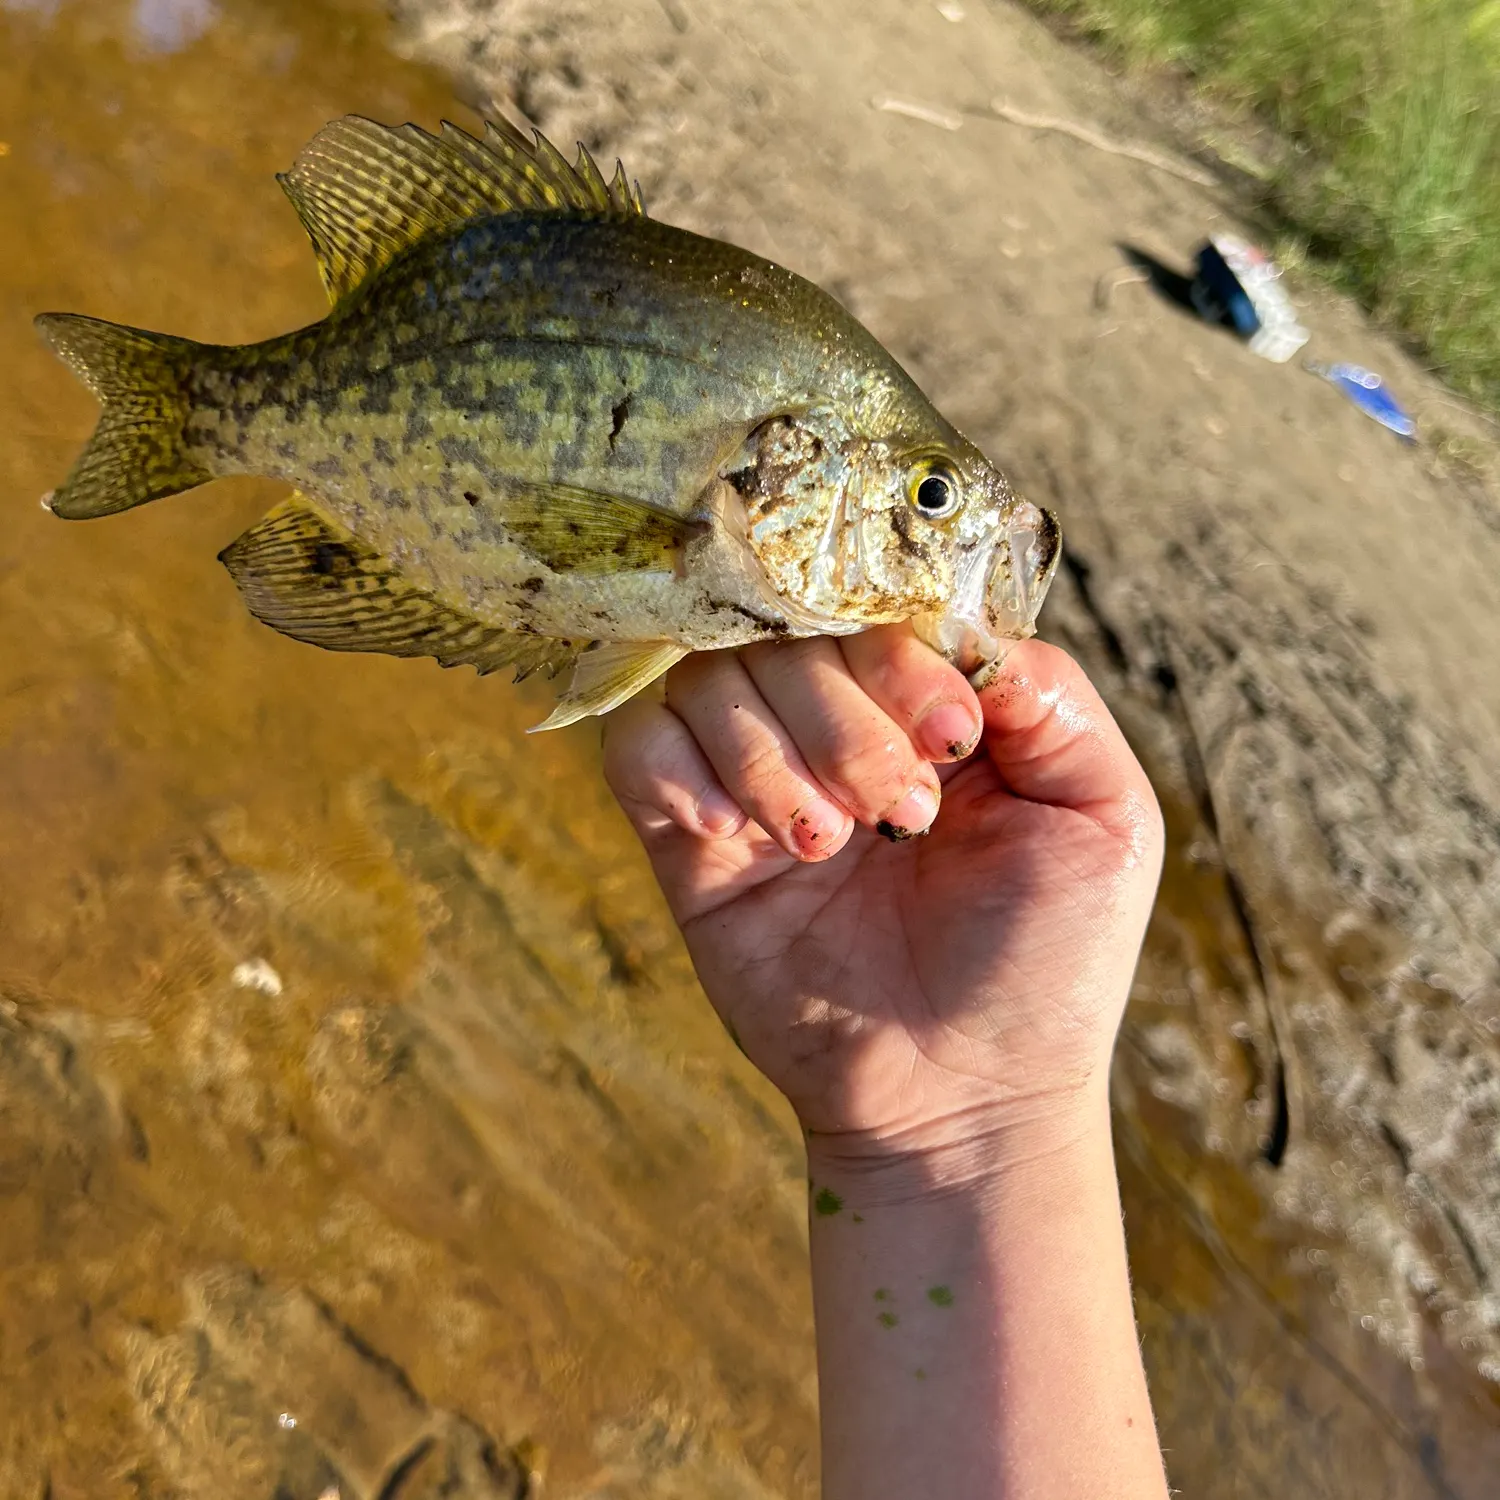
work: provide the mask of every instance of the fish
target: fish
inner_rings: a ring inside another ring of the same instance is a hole
[[[572,163],[541,134],[490,121],[480,138],[444,121],[438,133],[347,116],[327,124],[278,178],[309,236],[331,307],[321,322],[258,343],[217,346],[68,313],[40,314],[37,329],[102,404],[95,431],[48,504],[64,520],[101,518],[235,474],[286,480],[293,492],[219,554],[252,615],[290,637],[329,649],[431,657],[444,665],[570,675],[544,730],[608,712],[656,680],[687,653],[820,635],[841,636],[900,620],[982,686],[1012,643],[1031,634],[1062,549],[1057,516],[1019,496],[1001,471],[939,414],[905,370],[837,300],[791,271],[747,251],[652,219],[621,163],[608,181],[583,145]]]

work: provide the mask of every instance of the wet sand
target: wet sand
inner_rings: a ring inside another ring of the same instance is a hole
[[[800,1142],[788,1112],[721,1035],[599,773],[594,729],[527,740],[547,688],[296,646],[249,619],[214,554],[278,498],[274,485],[231,481],[106,522],[64,525],[40,508],[94,418],[92,402],[30,333],[33,312],[66,308],[224,342],[258,338],[322,315],[310,250],[272,177],[324,120],[346,110],[431,124],[487,93],[631,166],[661,217],[733,238],[821,280],[864,316],[950,413],[1066,522],[1072,561],[1047,622],[1099,675],[1167,798],[1174,851],[1117,1067],[1118,1126],[1140,1318],[1175,1484],[1199,1496],[1488,1497],[1500,1462],[1494,923],[1496,694],[1483,650],[1500,548],[1485,505],[1296,372],[1271,369],[1129,286],[1095,302],[1117,236],[1182,254],[1223,200],[1055,139],[938,129],[870,110],[872,94],[986,95],[1150,131],[1104,80],[1010,10],[973,8],[960,26],[918,7],[875,6],[861,35],[783,7],[758,35],[707,4],[539,5],[413,7],[400,34],[364,3],[27,2],[0,10],[0,409],[7,411],[0,599],[0,1493],[6,1496],[515,1496],[614,1497],[815,1495],[815,1408]],[[1316,326],[1419,393],[1431,389],[1344,306],[1319,299]],[[1417,536],[1442,619],[1391,588]]]

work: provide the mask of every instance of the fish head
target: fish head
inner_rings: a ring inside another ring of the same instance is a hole
[[[978,449],[951,430],[940,440],[868,439],[814,416],[777,419],[752,433],[742,466],[726,476],[744,501],[744,538],[765,579],[766,594],[804,627],[839,632],[910,619],[919,636],[982,686],[1010,643],[1029,636],[1060,556],[1061,530],[1053,514],[1019,497]]]
[[[913,615],[912,624],[917,635],[965,673],[977,690],[989,681],[1012,645],[1035,634],[1036,619],[1061,559],[1062,530],[1054,513],[1015,494],[1006,480],[981,457],[961,471],[974,496],[971,524],[957,528],[963,537],[955,552],[951,585],[942,608]]]

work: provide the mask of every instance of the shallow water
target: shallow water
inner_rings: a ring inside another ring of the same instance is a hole
[[[0,565],[0,1496],[519,1496],[536,1473],[556,1496],[812,1496],[817,1486],[802,1149],[788,1112],[730,1046],[702,1000],[640,856],[603,790],[589,728],[527,741],[548,694],[425,663],[326,654],[287,641],[248,618],[214,555],[277,497],[269,484],[229,482],[108,522],[63,525],[39,506],[93,420],[93,404],[27,326],[40,309],[71,309],[222,342],[255,339],[322,315],[313,259],[272,174],[333,114],[466,119],[445,76],[398,57],[378,11],[350,0],[5,0],[0,5],[0,398],[5,516]],[[1364,1166],[1320,1127],[1223,849],[1230,841],[1152,726],[1180,710],[1165,702],[1131,720],[1123,678],[1120,705],[1169,794],[1174,854],[1117,1071],[1121,1159],[1142,1327],[1175,1483],[1200,1496],[1490,1496],[1500,1459],[1500,1401],[1464,1353],[1442,1282],[1416,1316],[1376,1320],[1381,1289],[1336,1202],[1319,1236],[1304,1200]],[[1086,599],[1064,582],[1054,628],[1097,656]],[[1379,968],[1381,932],[1348,931],[1344,967]]]
[[[276,498],[271,485],[230,483],[140,512],[127,526],[60,524],[37,504],[92,421],[90,402],[26,326],[33,311],[65,307],[223,341],[253,339],[322,315],[322,296],[306,243],[272,176],[322,121],[347,108],[397,120],[455,113],[448,85],[389,53],[380,21],[365,7],[87,4],[0,9],[0,193],[6,530],[0,557],[0,928],[0,1495],[269,1495],[279,1473],[293,1494],[372,1494],[430,1441],[424,1465],[469,1464],[464,1494],[512,1493],[470,1450],[523,1443],[559,1493],[637,1494],[643,1467],[666,1495],[683,1465],[727,1494],[807,1488],[813,1430],[800,1149],[786,1113],[717,1033],[626,830],[605,799],[588,730],[528,742],[546,695],[422,663],[333,656],[293,645],[247,618],[214,554]],[[428,1493],[413,1471],[398,1493]]]

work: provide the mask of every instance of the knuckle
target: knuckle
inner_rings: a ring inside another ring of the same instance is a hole
[[[668,702],[718,695],[727,690],[730,683],[743,672],[735,652],[724,650],[691,652],[671,669],[664,680]]]
[[[900,675],[900,665],[905,655],[902,639],[884,636],[873,630],[853,635],[842,642],[846,661],[859,680],[875,683],[885,683]]]
[[[694,704],[704,696],[711,680],[705,673],[710,670],[696,665],[696,656],[701,653],[694,653],[668,675],[665,682],[665,703],[678,712],[689,712]]]
[[[901,725],[911,725],[934,701],[955,695],[955,678],[964,690],[968,683],[952,666],[913,639],[898,638],[884,649],[860,659],[853,670],[862,689]]]
[[[617,727],[607,724],[603,743],[602,768],[606,784],[617,798],[660,802],[662,785],[683,780],[690,763],[690,744],[676,721],[664,714],[647,716],[641,713],[632,721]]]
[[[832,748],[827,760],[827,775],[840,787],[857,796],[859,800],[888,798],[890,790],[903,791],[915,774],[915,762],[907,747],[892,737],[881,738],[867,738],[845,741]]]
[[[738,789],[759,804],[765,804],[775,797],[778,786],[794,775],[781,747],[772,741],[759,741],[748,746],[742,751],[733,778]]]
[[[912,693],[908,678],[901,672],[899,663],[887,655],[873,662],[863,665],[856,675],[856,680],[862,690],[888,713],[898,717],[909,716]]]

